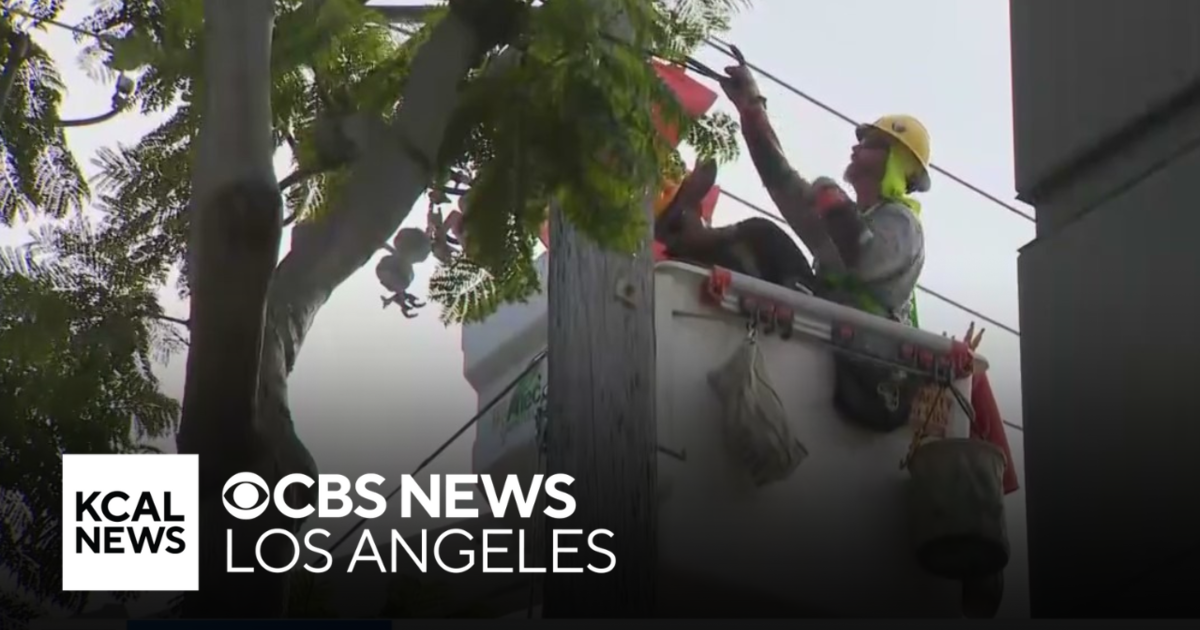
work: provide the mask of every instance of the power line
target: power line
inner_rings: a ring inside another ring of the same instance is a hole
[[[978,318],[1000,329],[1020,337],[1019,330],[1003,323],[963,304],[939,292],[930,289],[918,283],[915,287],[922,292],[943,302]],[[721,187],[720,193],[751,210],[756,212],[782,225],[788,225],[785,219],[742,197]]]
[[[540,361],[540,355],[524,372],[466,423],[419,465],[412,475],[418,474],[431,463],[472,426],[520,381]],[[923,285],[917,283],[916,288],[924,293],[1020,338],[1020,331]],[[757,66],[747,62],[748,67],[799,97],[852,125],[859,124],[851,118]],[[1036,221],[1033,217],[965,180],[934,164],[930,164],[930,169],[954,181],[1005,209],[1032,222]],[[17,8],[6,8],[4,12],[15,14],[35,20],[34,25],[45,24],[95,39],[103,46],[108,44],[104,36],[81,28],[46,18],[42,18]],[[725,189],[720,189],[721,194],[766,217],[785,225],[785,219]],[[729,48],[730,44],[714,36],[706,41],[707,45],[733,59],[738,59]],[[357,523],[332,546],[336,548],[365,523],[365,519]],[[1004,424],[1019,431],[1023,431],[1023,427],[1004,420]],[[386,496],[388,500],[399,491],[398,487]]]
[[[771,73],[753,64],[746,62],[747,67],[785,89],[836,117],[852,125],[859,124],[855,120],[821,101],[807,94]],[[923,285],[917,283],[916,288],[922,292],[1011,334],[1020,338],[1020,332],[1016,328],[1003,323]],[[931,162],[930,169],[956,182],[997,205],[1029,221],[1036,221],[1033,217],[965,180]],[[80,35],[90,36],[105,44],[104,38],[96,33],[48,19],[41,19],[27,12],[14,8],[8,10],[13,13],[38,20],[39,22],[65,29]],[[781,217],[725,189],[721,189],[721,193],[748,208],[779,223],[786,225],[786,221]],[[736,61],[740,60],[732,51],[729,43],[715,36],[705,41],[707,45]]]
[[[771,73],[753,64],[746,62],[747,67],[788,91],[836,117],[856,127],[860,123],[825,103],[802,91]],[[1033,216],[1006,202],[977,186],[937,165],[930,163],[929,168],[966,188],[1006,210],[1030,222],[1037,222]],[[737,57],[730,49],[731,45],[718,37],[712,37],[704,42],[712,48],[736,61]]]
[[[858,122],[829,105],[802,91],[766,70],[754,64],[746,62],[746,66],[788,91],[849,124],[857,126]],[[1030,222],[1037,222],[1034,217],[936,164],[930,163],[930,169],[970,190],[1000,207]],[[58,27],[82,36],[89,36],[99,41],[102,46],[108,44],[104,36],[78,27],[45,18],[39,18],[31,13],[15,8],[8,8],[4,11],[36,20],[34,24],[42,23]],[[738,57],[730,50],[731,44],[715,36],[705,40],[706,45],[736,61]]]
[[[547,350],[542,350],[534,356],[527,367],[519,374],[500,392],[485,404],[466,422],[419,464],[409,476],[414,477],[421,472],[435,460],[472,427],[474,426],[506,396],[514,390],[517,385],[547,358]],[[361,518],[328,549],[330,553],[334,552],[356,532],[366,524],[367,518]],[[385,503],[391,500],[403,487],[402,483],[396,485],[384,498]],[[1002,420],[1004,425],[1019,432],[1023,432],[1023,427],[1007,420]],[[660,444],[659,451],[665,450]]]
[[[547,353],[544,349],[532,359],[527,367],[512,380],[507,386],[484,405],[464,424],[417,466],[410,475],[414,477],[419,474],[470,428],[474,425],[517,386],[521,381],[540,365]],[[367,518],[361,518],[327,550],[331,553],[347,540],[366,523]],[[385,502],[389,501],[403,488],[401,483],[385,496]]]
[[[4,12],[23,17],[33,20],[31,27],[36,27],[42,24],[53,26],[66,30],[80,36],[95,38],[103,48],[109,45],[105,37],[92,31],[87,30],[80,27],[56,21],[49,18],[42,18],[32,13],[13,7],[8,7],[3,10]]]

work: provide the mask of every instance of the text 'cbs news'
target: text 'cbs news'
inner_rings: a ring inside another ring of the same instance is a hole
[[[554,529],[551,523],[571,517],[578,504],[568,491],[574,480],[568,475],[432,475],[424,486],[410,474],[390,481],[377,473],[350,478],[340,474],[287,475],[272,486],[254,472],[240,472],[227,479],[221,497],[225,512],[239,522],[281,515],[287,519],[320,519],[314,526],[295,534],[289,527],[274,527],[254,536],[254,562],[235,560],[234,548],[249,544],[244,526],[224,527],[226,573],[302,571],[319,574],[332,571],[397,573],[412,569],[426,574],[433,566],[449,573],[608,573],[616,566],[611,530]],[[64,455],[63,502],[63,591],[190,591],[199,589],[200,506],[198,460],[195,455]],[[456,520],[450,527],[411,532],[407,537],[392,527],[384,533],[370,522],[398,511],[400,521],[418,517]],[[544,563],[533,563],[528,552],[538,545],[533,532],[547,529],[538,522],[549,523],[550,554]],[[365,525],[341,545],[330,529],[354,531]],[[489,510],[473,507],[476,489],[481,491]],[[490,518],[490,528],[473,527],[469,519]],[[265,554],[263,548],[282,545],[289,553]],[[325,526],[330,521],[344,520],[348,528]],[[394,496],[384,495],[394,483]],[[500,527],[495,519],[508,519]]]

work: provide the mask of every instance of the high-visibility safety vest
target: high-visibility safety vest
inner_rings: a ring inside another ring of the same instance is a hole
[[[869,313],[895,321],[899,321],[915,328],[919,328],[919,321],[917,316],[915,292],[910,298],[910,306],[907,321],[901,321],[895,312],[883,306],[866,285],[850,274],[830,272],[823,272],[818,269],[818,279],[825,284],[827,288],[850,298],[852,303],[848,305]],[[878,204],[868,210],[867,215],[876,208]]]

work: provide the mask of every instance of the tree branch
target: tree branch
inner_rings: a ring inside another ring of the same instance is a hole
[[[16,76],[20,67],[28,57],[31,41],[27,33],[14,30],[8,34],[9,50],[3,68],[0,72],[0,116],[3,116],[8,98],[15,84]]]
[[[310,169],[299,169],[289,174],[279,181],[279,186],[282,193],[289,188],[300,183],[317,174],[318,171]]]
[[[60,120],[55,123],[57,127],[77,127],[88,126],[103,123],[113,118],[127,109],[130,97],[135,87],[134,82],[122,73],[118,79],[112,98],[110,111],[99,115],[81,119],[71,120]]]
[[[170,316],[163,314],[158,315],[153,315],[152,318],[157,320],[177,324],[186,328],[191,326],[189,320]]]
[[[120,114],[122,110],[118,108],[113,108],[106,113],[82,119],[64,120],[60,120],[55,123],[56,126],[65,128],[90,126],[106,122]]]
[[[431,4],[427,5],[396,6],[392,5],[369,6],[367,7],[378,12],[391,22],[396,23],[404,23],[408,24],[424,22],[430,14],[439,7]],[[369,0],[366,1],[365,4],[369,4]]]
[[[294,227],[290,252],[277,267],[271,286],[260,385],[259,430],[273,437],[280,474],[303,472],[316,475],[316,464],[295,433],[287,398],[287,378],[294,366],[300,348],[318,312],[338,286],[365,264],[398,228],[433,177],[427,166],[438,152],[445,131],[458,102],[458,86],[492,44],[481,40],[479,27],[456,13],[452,2],[452,12],[438,24],[414,57],[401,101],[405,103],[392,124],[360,116],[346,124],[359,149],[338,211]],[[497,0],[466,0],[480,4]]]

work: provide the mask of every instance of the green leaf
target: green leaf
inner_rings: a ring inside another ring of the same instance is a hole
[[[155,62],[161,54],[161,49],[151,36],[143,31],[134,30],[123,37],[119,38],[110,37],[106,39],[111,47],[112,53],[109,64],[112,69],[125,72],[139,69]]]
[[[172,0],[163,4],[162,9],[162,22],[167,33],[178,40],[183,40],[189,35],[200,31],[203,27],[203,0]]]

